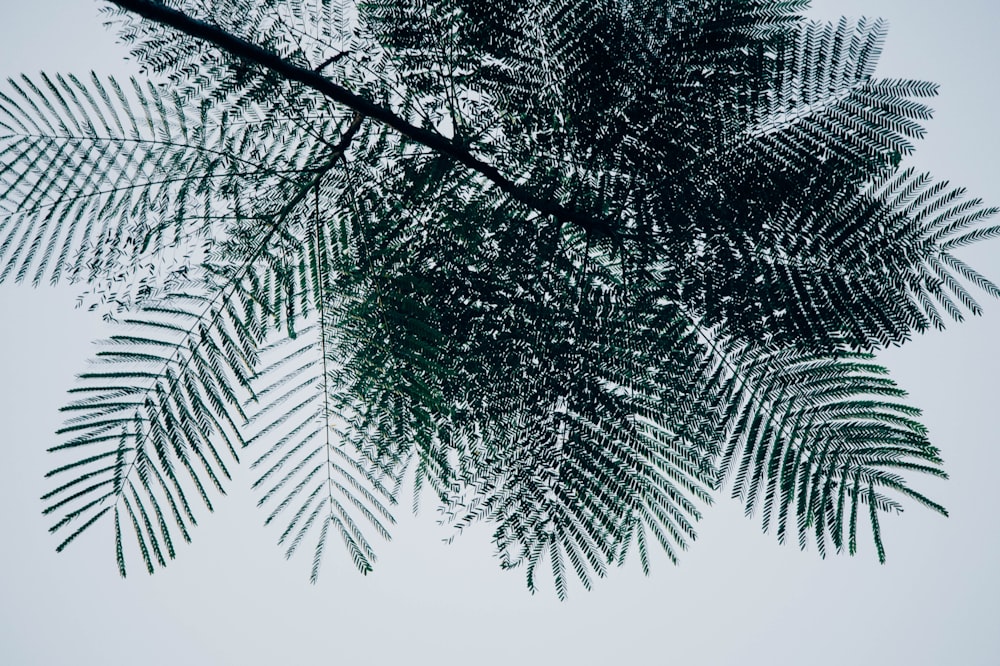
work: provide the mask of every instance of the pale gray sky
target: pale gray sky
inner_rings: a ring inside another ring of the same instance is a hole
[[[927,335],[883,357],[924,418],[945,458],[951,480],[922,482],[920,487],[951,510],[948,520],[915,506],[882,524],[890,561],[879,567],[867,540],[858,558],[829,558],[779,545],[733,503],[722,498],[699,525],[699,538],[675,568],[659,557],[648,579],[635,566],[613,571],[589,593],[574,587],[566,604],[547,591],[533,597],[524,589],[523,572],[501,573],[491,555],[487,530],[472,530],[450,546],[442,545],[432,510],[415,519],[403,518],[391,543],[381,545],[376,573],[365,578],[331,552],[318,586],[308,585],[308,557],[285,562],[241,476],[215,514],[205,517],[171,566],[151,577],[137,572],[124,582],[117,576],[109,524],[97,529],[57,557],[38,498],[49,488],[42,478],[66,393],[102,331],[100,324],[73,307],[73,292],[3,285],[0,296],[0,663],[15,665],[295,664],[309,662],[357,664],[588,664],[780,665],[882,664],[987,666],[1000,663],[1000,514],[998,426],[1000,303],[986,302],[987,314],[943,333]],[[811,13],[816,16],[883,16],[892,26],[878,74],[934,80],[942,85],[928,139],[920,143],[915,164],[1000,204],[1000,135],[997,128],[1000,5],[991,0],[955,0],[946,6],[929,0],[822,0]],[[96,4],[87,0],[0,1],[0,72],[127,72],[109,34],[99,27]],[[963,256],[995,280],[1000,280],[1000,243],[992,242]]]

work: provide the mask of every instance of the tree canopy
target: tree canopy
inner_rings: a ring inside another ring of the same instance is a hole
[[[707,503],[727,493],[782,541],[855,554],[860,523],[885,561],[879,518],[914,503],[946,513],[910,479],[945,475],[938,449],[873,352],[980,311],[971,290],[999,296],[1000,288],[955,255],[956,249],[1000,235],[992,207],[906,165],[936,86],[874,76],[885,27],[880,21],[808,22],[801,15],[807,0],[369,1],[329,0],[113,1],[107,12],[149,80],[49,75],[8,81],[0,96],[0,281],[84,284],[84,301],[118,326],[72,391],[45,501],[62,549],[92,525],[112,521],[119,571],[135,556],[151,572],[175,556],[177,539],[189,541],[200,504],[212,509],[237,463],[253,466],[266,522],[281,524],[285,552],[310,549],[314,580],[330,540],[339,541],[362,573],[375,565],[375,538],[389,538],[398,500],[433,501],[452,534],[477,521],[489,522],[501,567],[523,567],[532,590],[543,562],[562,597],[572,575],[586,587],[634,552],[646,570],[655,544],[676,562]]]

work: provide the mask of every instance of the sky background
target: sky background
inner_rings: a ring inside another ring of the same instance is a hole
[[[0,663],[13,665],[328,664],[643,664],[725,665],[729,664],[1000,665],[1000,519],[998,407],[1000,304],[980,299],[988,313],[881,355],[917,407],[945,459],[951,480],[920,479],[917,485],[951,510],[947,519],[909,503],[905,514],[881,520],[889,563],[878,565],[868,536],[856,558],[802,552],[760,532],[758,521],[744,520],[740,505],[721,497],[698,526],[699,537],[676,568],[659,556],[648,578],[634,565],[614,570],[589,593],[574,585],[563,604],[548,587],[532,597],[524,587],[523,571],[502,572],[493,558],[487,528],[473,529],[447,547],[430,506],[416,519],[401,511],[392,543],[381,544],[375,573],[362,578],[339,552],[331,549],[317,586],[308,584],[309,555],[286,562],[248,489],[248,475],[238,475],[214,514],[201,513],[193,544],[180,546],[178,559],[152,577],[137,570],[125,581],[117,577],[110,521],[83,536],[59,556],[38,498],[50,488],[42,475],[51,467],[44,450],[52,445],[66,391],[93,351],[91,341],[107,334],[98,320],[74,308],[73,290],[1,285],[0,304]],[[882,16],[891,26],[877,75],[924,79],[942,84],[934,118],[911,163],[994,203],[1000,203],[1000,135],[997,128],[1000,5],[993,0],[954,0],[946,5],[928,0],[822,0],[809,14],[819,18]],[[112,34],[101,27],[96,3],[85,0],[0,0],[0,74],[62,72],[130,73]],[[994,241],[960,255],[995,281],[1000,281],[1000,242]]]

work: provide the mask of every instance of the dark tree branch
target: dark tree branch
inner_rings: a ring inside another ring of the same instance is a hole
[[[376,104],[331,81],[315,71],[295,65],[276,54],[204,21],[194,18],[154,0],[108,0],[113,4],[155,22],[172,27],[189,36],[206,41],[239,58],[270,70],[291,81],[296,81],[353,110],[393,129],[402,135],[431,149],[482,175],[513,199],[545,215],[551,215],[561,221],[576,224],[593,237],[615,239],[618,235],[607,221],[567,207],[556,201],[539,197],[506,177],[494,166],[476,157],[460,144],[436,132],[415,126],[386,108]]]

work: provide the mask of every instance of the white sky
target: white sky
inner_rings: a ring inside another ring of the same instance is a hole
[[[998,404],[1000,303],[986,302],[987,315],[884,354],[885,363],[920,408],[953,478],[919,485],[953,512],[947,520],[918,507],[882,521],[889,563],[879,567],[867,541],[858,557],[821,560],[815,553],[779,545],[733,503],[722,498],[698,526],[699,538],[677,568],[659,557],[647,579],[634,567],[613,571],[589,593],[573,586],[569,602],[560,604],[549,591],[532,596],[524,589],[523,572],[503,573],[492,559],[487,531],[479,528],[445,547],[430,510],[413,521],[403,513],[392,543],[381,544],[376,572],[365,579],[331,550],[318,586],[308,585],[308,556],[285,562],[241,476],[214,515],[206,516],[171,566],[151,577],[137,572],[124,581],[117,577],[110,526],[95,530],[57,557],[38,498],[49,488],[43,477],[65,393],[91,352],[90,340],[104,335],[99,323],[73,308],[73,292],[3,285],[0,296],[0,663],[15,665],[296,664],[314,660],[350,664],[588,664],[675,663],[687,666],[766,663],[780,665],[885,664],[986,666],[1000,663],[1000,581]],[[816,3],[815,16],[883,16],[892,24],[878,74],[926,79],[942,84],[928,139],[919,145],[915,163],[998,204],[1000,137],[995,125],[1000,44],[996,34],[1000,8],[993,0],[954,0],[947,5],[929,0],[825,0]],[[110,35],[100,29],[95,3],[79,0],[0,0],[0,74],[70,71],[126,72]],[[1000,280],[1000,243],[992,242],[962,256],[995,280]]]

